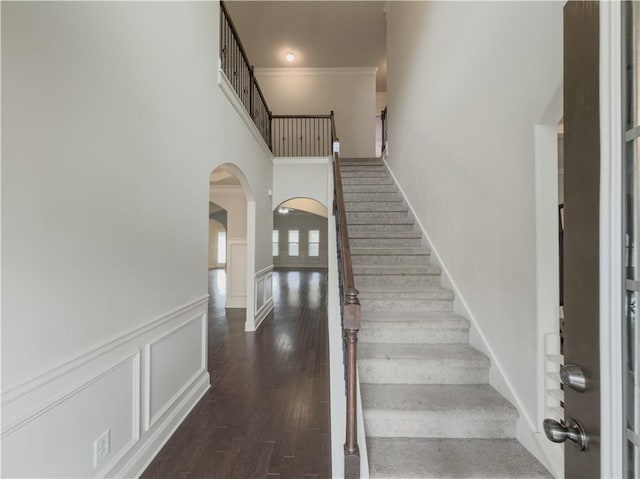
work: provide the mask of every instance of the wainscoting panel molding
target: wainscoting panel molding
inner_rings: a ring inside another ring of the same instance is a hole
[[[255,295],[255,328],[257,329],[261,323],[274,307],[272,295],[272,285],[273,265],[268,267],[255,273],[255,289],[254,287]]]
[[[3,477],[137,477],[151,460],[210,386],[207,369],[207,295],[175,309],[36,375],[23,382],[6,388],[2,395],[2,436],[3,456],[1,473]],[[110,451],[102,460],[94,464],[94,441],[107,431],[109,435]]]
[[[166,332],[152,342],[145,345],[145,425],[145,431],[149,430],[165,412],[169,410],[182,395],[206,370],[206,314],[201,314]],[[181,357],[180,363],[175,361],[175,357]]]
[[[21,476],[26,477],[79,477],[102,476],[125,456],[139,439],[140,423],[140,355],[139,351],[78,384],[75,388],[62,393],[3,430],[2,437],[3,457],[2,472],[5,477]],[[109,429],[110,453],[104,458],[105,462],[94,467],[92,453],[93,440]],[[69,419],[74,416],[78,418],[70,424]],[[79,450],[86,453],[78,455]]]

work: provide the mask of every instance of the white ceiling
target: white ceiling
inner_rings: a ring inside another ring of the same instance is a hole
[[[229,1],[226,5],[243,43],[250,61],[258,68],[281,67],[315,68],[332,67],[378,67],[377,91],[386,91],[386,25],[384,11],[385,2],[379,1]],[[288,52],[294,53],[297,59],[292,63],[285,62],[284,55]]]

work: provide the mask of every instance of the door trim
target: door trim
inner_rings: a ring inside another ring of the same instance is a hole
[[[622,374],[623,370],[622,355],[622,330],[623,326],[622,303],[623,294],[622,283],[623,234],[622,227],[622,107],[621,44],[622,30],[620,1],[600,2],[600,96],[601,176],[600,199],[600,318],[601,454],[601,477],[623,477],[623,452],[624,443]]]

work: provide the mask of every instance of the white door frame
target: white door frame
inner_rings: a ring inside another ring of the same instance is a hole
[[[600,203],[600,317],[601,421],[601,478],[623,477],[623,455],[624,439],[622,378],[623,374],[622,349],[623,316],[622,309],[623,288],[622,281],[623,234],[622,227],[622,91],[621,38],[622,30],[620,1],[600,2],[600,107],[601,129],[601,180]]]

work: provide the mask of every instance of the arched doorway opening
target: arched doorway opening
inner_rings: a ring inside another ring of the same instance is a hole
[[[216,281],[215,289],[222,295],[224,289],[225,308],[246,309],[245,320],[245,330],[254,330],[253,321],[254,293],[253,281],[248,281],[253,275],[255,264],[255,203],[247,181],[241,170],[232,164],[223,164],[215,169],[210,175],[209,184],[209,269],[215,273],[209,275],[210,281]]]
[[[316,200],[309,198],[292,198],[281,203],[274,209],[272,249],[274,268],[295,268],[310,269],[317,268],[326,269],[328,262],[328,252],[327,248],[328,236],[328,210],[326,206]]]

